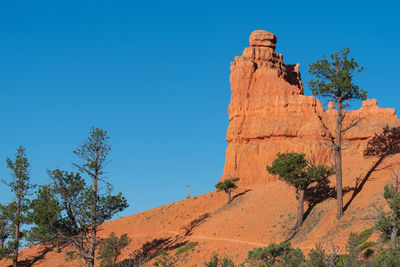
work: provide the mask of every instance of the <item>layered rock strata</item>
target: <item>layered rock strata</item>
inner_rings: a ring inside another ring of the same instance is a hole
[[[226,138],[228,142],[225,165],[221,180],[231,177],[241,177],[240,185],[252,185],[260,183],[266,183],[272,179],[277,179],[267,172],[266,168],[275,158],[278,152],[293,152],[305,153],[319,163],[332,163],[332,154],[328,145],[330,132],[334,134],[335,118],[336,111],[334,103],[330,103],[326,111],[321,102],[313,96],[305,96],[299,72],[299,64],[293,65],[286,65],[283,61],[283,56],[275,52],[277,40],[274,34],[259,30],[253,32],[250,36],[250,47],[245,48],[242,56],[236,57],[235,61],[231,63],[231,102],[229,106],[229,125]],[[346,148],[344,152],[344,163],[348,160],[363,160],[362,151],[368,139],[380,132],[385,125],[398,126],[400,123],[393,109],[385,109],[377,107],[377,101],[373,99],[364,101],[361,109],[347,112],[344,126],[354,119],[363,118],[357,126],[346,132],[343,137]]]

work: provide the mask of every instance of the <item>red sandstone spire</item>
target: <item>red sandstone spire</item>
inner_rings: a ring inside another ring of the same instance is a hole
[[[320,163],[331,163],[331,152],[326,143],[328,134],[327,129],[322,126],[322,121],[332,132],[333,118],[335,113],[334,106],[330,105],[330,109],[325,112],[321,101],[311,96],[305,96],[299,72],[299,64],[293,65],[288,65],[283,62],[283,56],[275,51],[277,40],[275,35],[266,31],[256,30],[250,36],[250,47],[245,48],[242,56],[238,56],[231,64],[231,102],[229,106],[229,118],[230,122],[227,132],[227,139],[229,143],[226,152],[226,159],[222,179],[233,177],[240,177],[240,184],[247,185],[267,182],[274,178],[265,170],[266,166],[272,162],[278,152],[299,152],[315,158]],[[382,129],[386,124],[393,125],[400,125],[393,109],[384,109],[377,107],[375,101],[366,101],[362,109],[348,112],[347,120],[360,116],[366,117],[358,127],[346,132],[345,139],[360,140],[364,142]],[[349,149],[343,153],[363,154],[359,151],[352,151],[349,143]],[[361,149],[358,143],[353,149]]]

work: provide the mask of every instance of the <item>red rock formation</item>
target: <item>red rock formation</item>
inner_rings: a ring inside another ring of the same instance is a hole
[[[226,152],[226,159],[223,174],[221,180],[231,177],[241,177],[240,185],[251,185],[259,183],[265,183],[275,178],[266,172],[266,166],[272,163],[278,152],[287,152],[292,151],[304,153],[316,159],[318,163],[332,163],[330,147],[326,145],[330,132],[334,133],[336,112],[334,103],[330,103],[326,112],[321,102],[316,98],[309,96],[304,96],[304,91],[300,77],[299,64],[293,65],[286,65],[283,61],[283,56],[275,52],[275,48],[277,40],[274,34],[259,30],[253,32],[250,36],[250,47],[245,48],[242,56],[236,58],[231,64],[231,102],[229,106],[229,118],[230,122],[227,132],[227,139],[229,143]],[[351,129],[344,135],[344,139],[353,141],[344,153],[344,162],[349,157],[358,157],[362,161],[362,151],[367,139],[380,132],[385,125],[400,125],[394,109],[382,109],[377,106],[377,100],[364,100],[361,110],[348,111],[344,124],[348,123],[354,118],[364,118],[357,127]]]

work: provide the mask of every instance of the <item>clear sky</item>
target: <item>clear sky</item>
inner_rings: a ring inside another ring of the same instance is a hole
[[[19,144],[26,147],[31,165],[31,180],[39,185],[49,181],[45,170],[59,167],[66,170],[74,170],[71,163],[77,161],[72,152],[87,136],[91,125],[108,130],[113,147],[111,164],[108,169],[109,181],[127,197],[130,207],[119,215],[127,215],[182,199],[186,196],[186,184],[190,185],[191,195],[197,195],[211,191],[222,174],[226,145],[225,136],[228,123],[227,109],[230,100],[229,65],[248,45],[248,37],[253,30],[262,29],[275,33],[278,39],[277,52],[282,53],[286,63],[300,63],[303,82],[308,81],[307,66],[323,56],[348,46],[356,59],[366,70],[357,77],[358,84],[369,92],[369,98],[377,98],[379,106],[400,109],[399,98],[399,5],[397,1],[147,1],[0,1],[0,115],[1,120],[0,145],[0,178],[7,179],[6,157],[13,157]],[[4,184],[0,186],[0,202],[9,201],[11,196]]]

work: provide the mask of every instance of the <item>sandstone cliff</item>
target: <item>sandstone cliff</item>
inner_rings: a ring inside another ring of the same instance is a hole
[[[329,104],[328,110],[324,110],[322,103],[314,97],[305,95],[299,72],[299,64],[293,65],[286,65],[283,61],[283,56],[275,52],[277,40],[274,34],[259,30],[253,32],[250,36],[250,47],[245,48],[242,56],[236,58],[231,64],[231,102],[229,106],[229,118],[230,122],[227,133],[228,146],[226,152],[226,159],[223,174],[221,180],[231,177],[241,177],[240,185],[250,185],[268,182],[275,178],[266,172],[266,166],[272,162],[278,152],[287,152],[292,151],[306,154],[310,157],[316,159],[318,163],[332,163],[331,150],[328,145],[331,132],[335,137],[335,114],[334,103]],[[377,101],[373,99],[364,101],[361,109],[347,112],[344,125],[348,125],[353,119],[363,118],[357,126],[346,132],[343,136],[346,148],[343,155],[346,162],[346,157],[356,157],[362,160],[362,151],[368,139],[376,133],[380,133],[385,125],[394,126],[400,125],[394,109],[385,109],[377,107]]]

